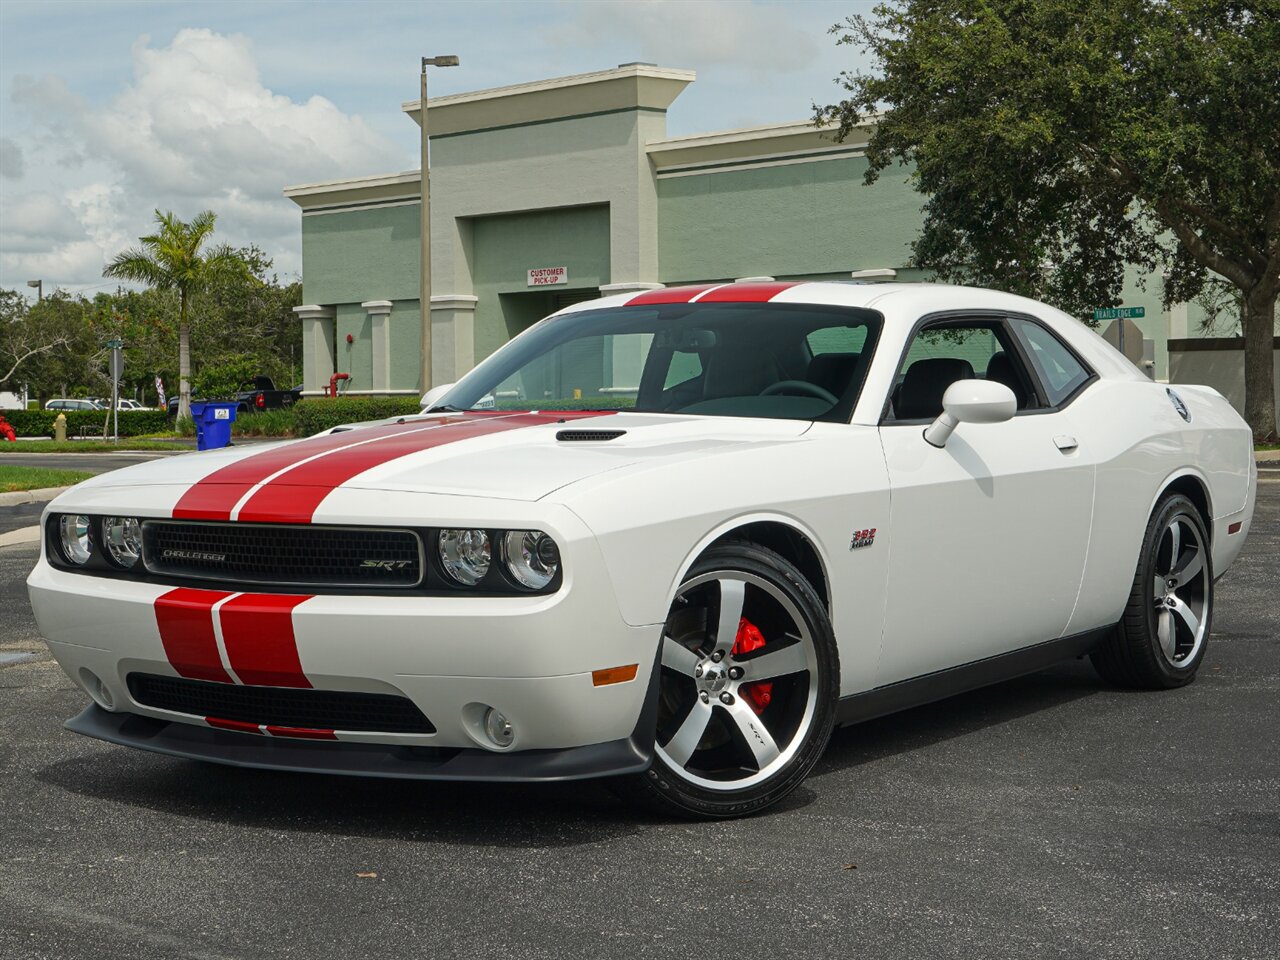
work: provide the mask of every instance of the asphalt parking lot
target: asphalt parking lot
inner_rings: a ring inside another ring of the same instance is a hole
[[[642,957],[1101,958],[1280,958],[1280,469],[1266,469],[1247,551],[1218,587],[1213,639],[1199,680],[1184,690],[1155,694],[1112,690],[1083,661],[837,733],[817,771],[785,805],[755,819],[719,824],[668,822],[634,810],[598,783],[523,788],[380,782],[241,771],[143,754],[78,737],[60,728],[86,701],[42,650],[22,582],[36,555],[34,544],[0,548],[0,653],[32,653],[36,658],[0,668],[0,955],[5,958]],[[35,521],[13,514],[5,528]]]

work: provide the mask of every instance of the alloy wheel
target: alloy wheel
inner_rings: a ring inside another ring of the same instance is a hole
[[[709,790],[735,790],[759,784],[785,767],[803,742],[813,722],[818,694],[818,665],[813,636],[801,613],[777,585],[746,571],[720,570],[694,577],[681,587],[664,630],[656,750],[671,770],[686,781]]]
[[[1156,551],[1152,592],[1155,615],[1155,628],[1159,647],[1166,660],[1175,667],[1181,667],[1193,661],[1204,642],[1211,585],[1208,581],[1208,572],[1205,562],[1205,546],[1196,525],[1184,514],[1178,514],[1171,518],[1161,534]]]

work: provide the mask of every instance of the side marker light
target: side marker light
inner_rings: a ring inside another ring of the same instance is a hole
[[[592,682],[595,687],[631,681],[637,676],[638,664],[631,664],[592,671]]]

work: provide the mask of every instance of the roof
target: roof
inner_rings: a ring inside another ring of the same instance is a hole
[[[765,302],[780,303],[807,303],[878,309],[888,314],[918,317],[921,313],[944,309],[991,308],[1044,312],[1045,305],[1023,297],[1001,291],[937,283],[871,283],[851,281],[754,281],[677,286],[636,293],[628,293],[575,304],[561,312],[633,305],[706,302],[735,303]],[[892,311],[884,309],[892,304]]]
[[[625,110],[666,110],[674,99],[697,77],[695,71],[661,67],[644,63],[630,63],[606,70],[430,98],[428,107],[430,131],[432,137],[486,130],[549,120]],[[402,103],[402,110],[421,125],[421,102],[417,98]]]

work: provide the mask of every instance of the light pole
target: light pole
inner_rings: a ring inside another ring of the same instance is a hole
[[[431,292],[429,168],[427,73],[427,66],[448,67],[459,66],[458,56],[449,55],[430,58],[423,57],[421,61],[420,90],[420,119],[421,201],[420,224],[421,240],[420,285],[421,339],[421,391],[424,395],[432,384],[432,350],[430,304]]]
[[[31,280],[27,281],[27,286],[33,288],[37,288],[37,294],[38,302],[42,301],[42,280],[39,279],[35,280]]]

